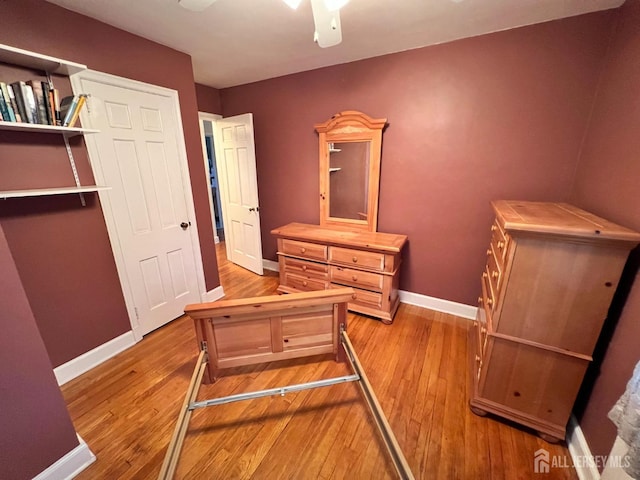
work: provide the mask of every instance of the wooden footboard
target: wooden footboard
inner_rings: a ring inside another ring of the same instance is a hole
[[[346,330],[347,314],[347,302],[351,300],[354,292],[351,287],[332,290],[250,298],[188,305],[184,312],[194,320],[199,348],[206,352],[207,366],[204,376],[204,383],[211,383],[218,376],[220,369],[321,354],[333,353],[338,361],[345,360],[340,340],[341,324]]]

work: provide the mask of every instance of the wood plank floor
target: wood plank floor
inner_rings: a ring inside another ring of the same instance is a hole
[[[577,479],[572,468],[552,468],[549,474],[536,475],[533,471],[534,451],[544,448],[570,466],[570,456],[564,445],[550,445],[528,431],[491,417],[477,417],[468,410],[467,332],[471,322],[453,316],[402,304],[391,327],[371,318],[350,314],[348,333],[416,478],[437,479]],[[343,479],[395,478],[395,472],[356,384],[343,384],[314,390],[196,410],[192,417],[176,476],[182,479]],[[152,333],[130,349],[61,387],[76,429],[97,456],[97,461],[76,478],[83,479],[144,479],[157,477],[198,353],[191,320],[183,317]],[[198,400],[348,374],[348,368],[324,356],[310,359],[231,369],[216,384],[201,387]],[[218,247],[221,281],[228,299],[275,293],[278,282],[276,274],[269,272],[262,278],[226,261],[223,248]]]

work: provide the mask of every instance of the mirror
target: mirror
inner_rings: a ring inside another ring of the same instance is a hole
[[[386,119],[373,119],[360,112],[354,111],[344,111],[335,115],[325,123],[316,125],[315,128],[319,135],[320,183],[320,225],[371,231],[377,231],[377,223],[380,163],[382,130],[386,124]]]

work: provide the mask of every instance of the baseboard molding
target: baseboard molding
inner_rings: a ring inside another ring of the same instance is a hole
[[[93,368],[130,347],[136,343],[133,332],[129,331],[73,359],[66,363],[55,368],[54,373],[60,386]]]
[[[589,446],[577,420],[572,413],[568,424],[567,435],[567,444],[569,452],[573,460],[575,465],[577,465],[576,470],[578,476],[580,480],[600,480],[601,476],[599,471],[596,465],[591,465],[584,460],[592,457]]]
[[[279,266],[278,262],[266,259],[263,258],[263,268],[267,270],[278,272],[279,272]]]
[[[207,302],[213,302],[222,298],[226,295],[225,294],[222,286],[221,285],[207,292],[202,295],[204,301]]]
[[[78,434],[79,445],[51,465],[45,470],[32,479],[34,480],[51,480],[72,479],[94,462],[96,457],[82,438]]]
[[[477,308],[472,306],[421,294],[400,290],[399,292],[400,302],[412,305],[414,305],[437,311],[454,315],[472,320],[476,318]]]

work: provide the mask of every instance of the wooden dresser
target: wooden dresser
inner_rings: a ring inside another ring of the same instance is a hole
[[[385,323],[391,324],[399,303],[398,291],[401,250],[407,239],[405,235],[358,231],[351,231],[298,223],[292,223],[275,229],[271,232],[277,239],[280,279],[279,291],[285,293],[319,290],[347,286],[354,287],[353,300],[348,304],[349,310],[379,318]]]
[[[470,403],[473,412],[480,415],[490,412],[535,429],[545,439],[551,441],[563,439],[572,408],[630,250],[640,242],[639,234],[567,204],[511,201],[492,202],[496,217],[491,229],[491,240],[486,252],[487,260],[481,282],[482,294],[476,320],[470,334],[471,370],[474,386]]]

